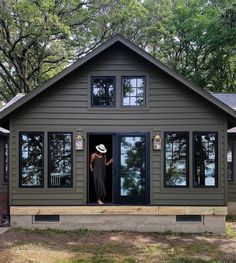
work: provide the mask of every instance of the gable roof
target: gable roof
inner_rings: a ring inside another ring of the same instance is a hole
[[[8,118],[9,114],[13,113],[17,109],[47,89],[51,86],[56,83],[75,70],[102,52],[116,43],[121,43],[128,48],[167,74],[199,95],[204,99],[208,101],[221,110],[227,114],[231,118],[233,118],[233,121],[236,125],[236,113],[234,110],[217,99],[208,92],[198,87],[184,77],[179,75],[173,70],[149,54],[148,53],[120,35],[115,35],[114,37],[102,44],[91,52],[68,67],[31,92],[0,112],[0,121]]]
[[[235,110],[236,110],[236,93],[212,93],[212,95],[221,101],[228,106]]]
[[[212,95],[230,107],[235,110],[236,110],[236,93],[213,93]],[[229,128],[228,133],[236,133],[236,127],[234,127],[230,129]]]

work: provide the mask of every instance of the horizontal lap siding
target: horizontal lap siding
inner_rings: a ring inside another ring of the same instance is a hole
[[[32,130],[39,131],[73,131],[75,136],[76,130],[84,132],[86,146],[87,141],[86,132],[149,132],[151,138],[157,131],[162,133],[169,130],[186,131],[192,132],[201,130],[206,131],[219,131],[220,164],[219,169],[219,188],[212,190],[190,188],[181,190],[163,189],[163,151],[152,151],[152,144],[150,148],[151,180],[150,184],[151,204],[184,205],[224,205],[224,183],[223,172],[225,168],[224,157],[225,123],[223,115],[201,98],[168,77],[140,58],[124,49],[115,48],[106,52],[81,68],[39,96],[15,114],[11,123],[12,131],[11,135],[12,159],[11,205],[71,205],[86,204],[87,150],[74,152],[74,185],[72,189],[47,189],[47,164],[45,164],[45,187],[41,189],[19,189],[18,166],[18,132],[22,130],[28,131]],[[128,109],[120,107],[120,82],[121,76],[131,76],[129,75],[146,76],[147,88],[147,107],[143,109]],[[116,76],[116,108],[102,109],[90,108],[90,76]],[[192,181],[192,175],[190,170],[190,181]]]

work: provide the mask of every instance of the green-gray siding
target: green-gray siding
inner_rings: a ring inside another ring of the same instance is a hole
[[[72,131],[75,137],[76,131],[82,132],[85,138],[85,146],[88,141],[86,135],[90,132],[150,132],[150,143],[156,131],[163,135],[164,131],[188,131],[190,136],[190,187],[185,189],[163,188],[163,147],[160,152],[152,150],[150,145],[150,203],[154,205],[226,205],[225,190],[226,160],[227,128],[226,117],[223,113],[211,104],[182,85],[172,79],[149,63],[121,45],[116,45],[104,52],[65,78],[59,83],[45,91],[15,113],[10,117],[10,144],[11,160],[10,205],[79,205],[86,204],[88,155],[86,146],[84,151],[74,151],[74,183],[72,189],[47,189],[47,147],[45,147],[45,181],[43,189],[19,189],[19,143],[18,139],[20,131],[45,131],[45,145],[47,145],[47,131]],[[193,131],[218,131],[219,143],[219,175],[218,188],[210,189],[197,189],[192,187],[192,135]],[[120,107],[120,96],[121,76],[146,76],[147,90],[147,107],[143,109],[127,109]],[[116,76],[116,107],[107,109],[95,108],[90,108],[90,82],[91,76]]]

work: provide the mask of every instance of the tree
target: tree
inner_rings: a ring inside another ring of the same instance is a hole
[[[235,74],[236,70],[235,59],[236,34],[235,19],[235,4],[231,1],[221,1],[189,0],[167,1],[164,6],[164,1],[145,0],[146,5],[153,17],[161,17],[153,24],[151,32],[147,31],[148,35],[158,35],[159,41],[155,37],[148,43],[148,47],[153,55],[174,69],[182,75],[185,76],[201,87],[211,91],[235,91]],[[158,21],[163,21],[160,27]]]

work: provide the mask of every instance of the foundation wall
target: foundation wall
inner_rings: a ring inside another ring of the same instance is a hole
[[[51,228],[65,230],[85,229],[102,231],[115,230],[121,230],[147,232],[163,232],[167,231],[191,233],[211,232],[214,233],[224,233],[225,229],[225,216],[227,212],[227,207],[140,207],[131,207],[128,211],[128,207],[121,207],[64,207],[64,214],[63,211],[63,207],[11,207],[11,227],[35,228],[44,229]],[[58,222],[34,222],[35,215],[58,215],[59,218]],[[176,222],[176,215],[201,215],[201,221],[197,222],[189,221]]]
[[[236,202],[229,202],[228,205],[228,214],[231,215],[236,215]]]

